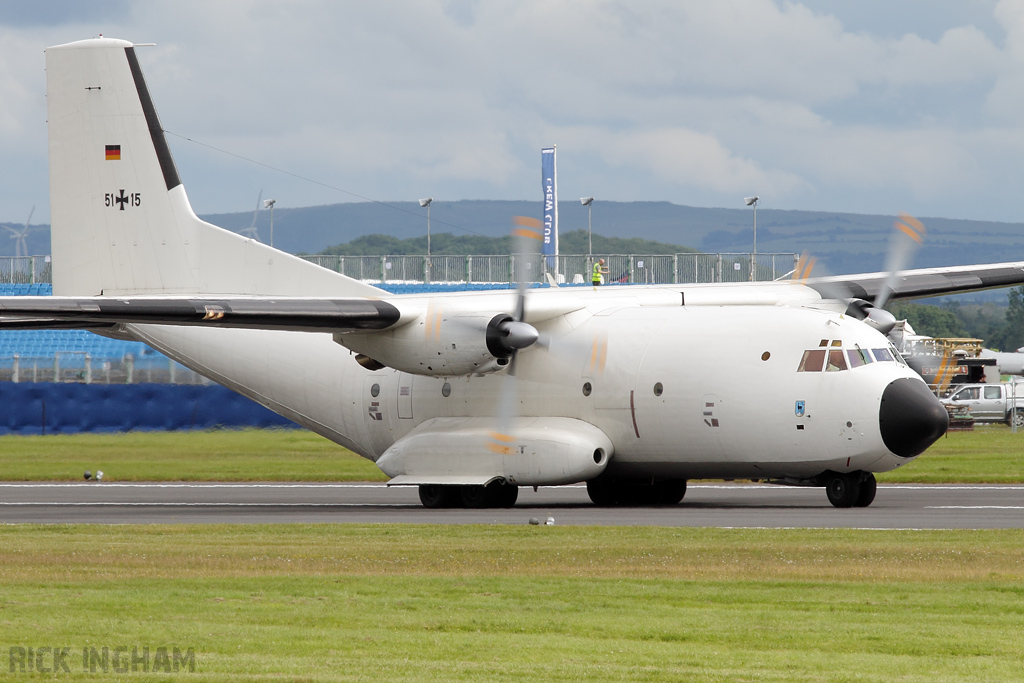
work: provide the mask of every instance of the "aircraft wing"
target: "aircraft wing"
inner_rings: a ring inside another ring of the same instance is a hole
[[[1024,261],[970,266],[961,266],[908,270],[901,273],[890,299],[911,299],[1015,286],[1024,284]],[[808,279],[804,284],[813,288],[827,298],[857,298],[872,302],[879,298],[885,288],[888,273],[880,272],[843,276],[834,276]]]
[[[336,299],[314,298],[239,298],[225,297],[203,298],[138,297],[122,298],[27,297],[0,297],[0,329],[100,329],[120,323],[176,325],[324,332],[372,330],[381,330],[398,324],[403,314],[397,307],[382,300],[357,298]]]

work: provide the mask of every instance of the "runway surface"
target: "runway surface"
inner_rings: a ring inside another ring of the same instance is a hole
[[[86,523],[109,524],[142,523],[365,523],[526,524],[532,516],[542,523],[551,516],[558,525],[642,525],[710,527],[795,527],[887,529],[1024,528],[1024,485],[880,485],[872,507],[860,509],[835,509],[828,503],[823,489],[782,487],[760,484],[691,484],[683,502],[677,506],[651,507],[598,508],[590,503],[583,485],[520,490],[519,502],[511,509],[467,510],[463,509],[429,510],[420,505],[415,487],[389,487],[375,483],[92,483],[0,483],[0,523]]]

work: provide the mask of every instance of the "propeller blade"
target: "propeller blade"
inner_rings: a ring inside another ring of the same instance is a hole
[[[495,453],[509,454],[514,437],[511,433],[514,421],[518,414],[518,389],[516,376],[518,351],[537,343],[541,334],[531,325],[524,322],[526,312],[527,280],[538,253],[543,236],[540,220],[516,215],[513,219],[512,233],[514,244],[513,252],[515,285],[517,292],[512,318],[498,324],[495,329],[499,344],[510,351],[508,368],[497,403],[497,429],[488,437],[487,448]]]
[[[884,308],[896,290],[902,271],[906,269],[923,242],[926,231],[925,226],[917,219],[902,212],[894,224],[894,232],[886,262],[885,271],[888,275],[881,291],[875,302],[875,306],[880,309]]]

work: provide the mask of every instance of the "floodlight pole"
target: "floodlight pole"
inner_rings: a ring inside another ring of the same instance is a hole
[[[431,241],[430,218],[430,208],[434,198],[430,197],[419,200],[420,206],[427,208],[427,253],[425,267],[425,281],[429,283],[430,281],[431,259]]]
[[[595,197],[585,197],[580,199],[581,204],[587,206],[588,210],[588,261],[587,259],[588,268],[592,269],[593,265],[592,250],[592,205]]]
[[[268,199],[263,202],[265,208],[270,208],[270,242],[269,244],[272,248],[274,243],[273,234],[273,217],[274,207],[276,203],[276,199]]]
[[[759,201],[759,196],[754,196],[752,197],[745,198],[746,205],[753,207],[753,249],[751,255],[750,273],[749,280],[754,282],[756,273],[756,256],[757,252],[756,241],[756,215],[757,205]]]

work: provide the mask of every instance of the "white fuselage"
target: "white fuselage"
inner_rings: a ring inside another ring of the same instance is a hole
[[[798,372],[804,352],[818,348],[841,351],[890,347],[886,339],[868,325],[839,313],[789,301],[736,303],[736,296],[762,296],[770,288],[720,289],[624,287],[619,299],[608,290],[601,292],[555,290],[531,295],[532,310],[574,309],[534,323],[550,340],[547,348],[532,347],[519,353],[516,371],[518,416],[570,417],[594,425],[608,436],[615,448],[608,469],[625,475],[683,478],[807,478],[827,471],[887,471],[909,461],[888,451],[879,431],[879,404],[884,389],[896,378],[917,378],[901,361],[876,362],[839,371]],[[356,362],[354,354],[329,334],[131,325],[127,331],[190,367],[374,461],[396,441],[427,420],[439,417],[496,417],[507,371],[436,378],[388,369],[369,371]],[[491,296],[443,298],[446,309],[495,309]],[[684,293],[688,305],[665,305]],[[711,297],[723,293],[729,305],[716,305]],[[558,303],[574,296],[580,307]],[[420,297],[426,311],[430,298]]]

